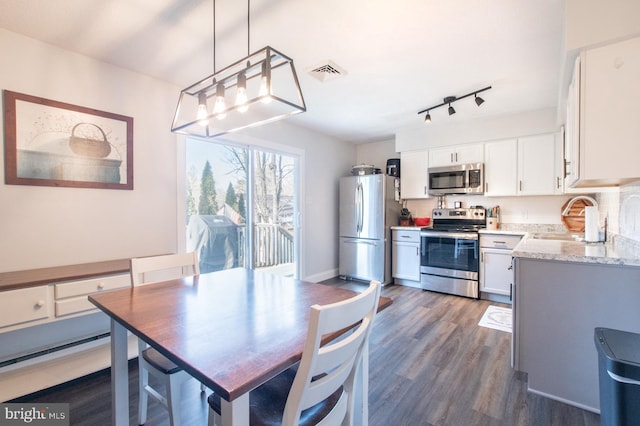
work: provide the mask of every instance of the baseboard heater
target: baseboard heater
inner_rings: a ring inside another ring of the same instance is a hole
[[[110,333],[105,333],[81,339],[53,347],[37,351],[25,355],[21,355],[17,357],[3,361],[0,361],[0,369],[12,365],[31,360],[43,356],[52,354],[56,352],[92,342],[101,339],[110,337]]]

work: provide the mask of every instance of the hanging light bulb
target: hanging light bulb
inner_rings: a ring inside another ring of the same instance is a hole
[[[429,112],[428,110],[424,120],[426,124],[427,123],[431,123],[431,117]]]
[[[271,74],[270,69],[266,60],[262,63],[261,76],[261,83],[259,91],[259,96],[262,97],[261,102],[265,104],[269,104],[272,100],[271,95]]]
[[[476,105],[479,106],[483,103],[484,103],[484,99],[476,95],[478,93],[474,94],[475,100]]]
[[[452,115],[456,113],[455,109],[451,106],[451,105],[449,102],[448,113],[450,115]]]
[[[216,116],[219,120],[224,119],[226,116],[225,87],[223,82],[217,83],[216,92],[216,97],[213,111]]]
[[[206,101],[206,93],[202,92],[198,94],[198,105],[197,109],[196,118],[201,126],[208,126],[208,121],[207,119],[208,113]]]
[[[246,82],[246,76],[245,72],[238,73],[237,81],[237,85],[236,100],[235,104],[238,108],[238,111],[242,113],[246,112],[248,109],[247,101]]]

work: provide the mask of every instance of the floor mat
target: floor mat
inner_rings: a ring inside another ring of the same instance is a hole
[[[495,329],[507,332],[512,332],[512,312],[511,308],[506,308],[495,306],[489,306],[483,315],[478,325],[484,327]]]

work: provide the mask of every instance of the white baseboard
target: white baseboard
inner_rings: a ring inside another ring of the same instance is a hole
[[[338,268],[307,276],[303,279],[304,281],[313,282],[320,282],[338,276],[338,271],[337,269]]]

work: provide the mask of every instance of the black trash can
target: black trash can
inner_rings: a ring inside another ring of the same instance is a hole
[[[594,338],[598,353],[599,375],[599,388],[601,419],[601,425],[606,426],[640,425],[640,334],[605,328],[595,328]]]

